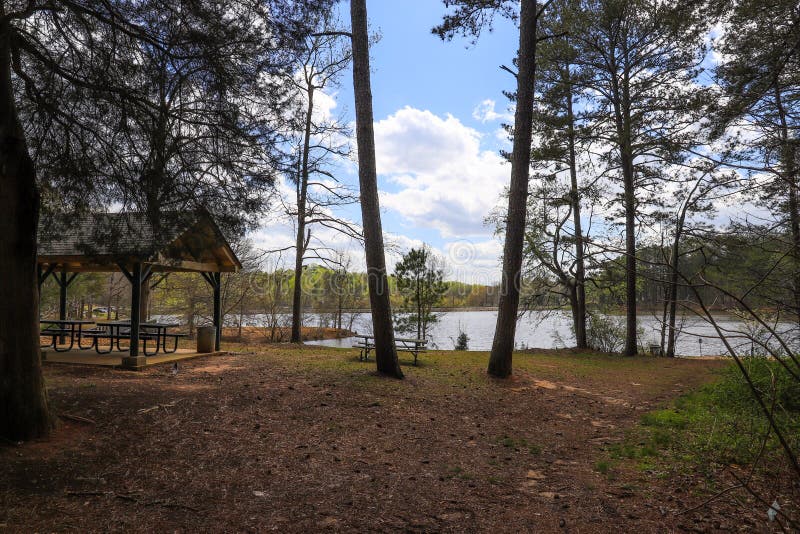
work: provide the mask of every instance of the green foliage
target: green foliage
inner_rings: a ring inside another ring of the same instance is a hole
[[[425,246],[419,249],[412,249],[396,264],[394,275],[398,292],[403,298],[403,303],[399,313],[395,317],[395,328],[401,332],[415,332],[418,338],[425,339],[430,325],[438,321],[438,315],[432,312],[433,307],[440,303],[444,294],[447,290],[447,285],[443,280],[443,273],[442,262]]]
[[[709,469],[716,464],[752,465],[764,445],[764,464],[782,463],[786,457],[774,433],[770,431],[767,419],[752,394],[740,370],[732,365],[723,372],[720,381],[677,399],[674,406],[645,414],[641,420],[641,428],[627,437],[626,441],[609,449],[610,457],[618,459],[639,459],[660,455],[667,464],[685,465],[690,469]],[[762,358],[749,358],[742,362],[767,406],[774,407],[773,416],[796,455],[800,450],[800,382],[789,375],[779,362]]]
[[[672,409],[665,409],[651,412],[642,416],[641,421],[642,425],[653,427],[681,429],[687,428],[688,420],[686,416]]]
[[[590,313],[587,322],[587,342],[589,347],[600,352],[615,353],[620,352],[624,345],[626,328],[625,317],[619,316],[605,315],[597,313]]]
[[[597,461],[594,466],[595,470],[604,475],[609,476],[611,473],[611,466],[610,462],[606,461]]]
[[[529,443],[527,439],[521,438],[516,439],[507,435],[503,435],[496,439],[496,443],[508,449],[513,449],[518,452],[528,450],[526,451],[532,455],[537,456],[541,454],[542,450],[540,445]]]
[[[456,339],[454,346],[454,350],[460,351],[464,351],[468,350],[468,346],[469,338],[466,333],[467,332],[460,331]]]

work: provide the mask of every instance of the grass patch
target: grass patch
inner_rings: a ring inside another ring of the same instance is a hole
[[[755,461],[766,435],[765,455],[766,465],[783,461],[783,452],[773,432],[768,432],[768,422],[739,369],[732,364],[722,372],[718,381],[677,399],[671,407],[642,415],[640,428],[628,435],[625,441],[608,449],[609,457],[616,460],[637,460],[640,470],[653,470],[655,458],[660,458],[667,464],[680,469],[710,470],[713,464],[751,465]],[[774,416],[780,428],[794,450],[800,450],[800,384],[789,375],[779,362],[758,358],[748,358],[743,364],[767,406],[774,406]]]
[[[506,448],[515,450],[517,452],[526,451],[532,455],[537,456],[541,454],[543,448],[539,445],[530,443],[524,438],[515,439],[506,435],[504,435],[497,438],[496,443]]]
[[[666,409],[652,412],[645,414],[641,419],[642,425],[646,426],[662,428],[682,429],[685,428],[688,423],[688,418],[683,414],[678,412],[673,409]]]
[[[610,468],[610,463],[607,461],[598,461],[595,465],[595,470],[602,474],[606,475],[610,472],[611,466]]]
[[[601,474],[610,480],[614,480],[616,478],[616,474],[613,469],[613,465],[611,461],[602,460],[595,463],[594,468],[597,472]]]

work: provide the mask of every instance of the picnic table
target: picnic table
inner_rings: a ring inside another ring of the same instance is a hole
[[[427,340],[423,339],[407,338],[395,338],[395,347],[398,352],[407,352],[413,354],[414,358],[414,365],[417,366],[418,354],[426,352]],[[375,346],[375,337],[371,335],[357,335],[358,340],[352,347],[360,349],[359,360],[368,361],[370,351],[374,350]]]
[[[180,326],[176,323],[140,323],[139,338],[142,342],[142,346],[145,356],[152,356],[163,350],[164,354],[176,352],[179,338],[186,337],[186,334],[168,332],[168,329]],[[131,325],[130,321],[106,321],[97,323],[98,329],[84,335],[93,339],[93,346],[98,354],[108,354],[116,347],[118,351],[125,351],[120,344],[121,340],[130,339],[131,335],[130,329]],[[101,350],[98,341],[102,339],[108,339],[109,345],[109,350]],[[147,346],[147,341],[155,341],[155,351],[149,352]],[[174,345],[171,350],[167,348],[167,338],[174,339]]]
[[[164,353],[173,353],[177,351],[179,338],[186,337],[188,334],[168,332],[168,329],[180,326],[178,323],[165,323],[152,322],[140,324],[140,327],[145,333],[150,334],[155,330],[156,340],[156,352],[158,352],[160,339],[161,349]],[[171,350],[167,350],[167,339],[170,338],[174,340],[174,344]]]
[[[42,346],[42,348],[52,347],[56,352],[65,352],[73,349],[76,339],[77,339],[79,348],[84,349],[92,348],[81,346],[81,338],[84,333],[83,328],[86,325],[90,325],[96,322],[92,320],[70,320],[42,319],[40,322],[40,335],[44,337],[52,337],[51,343]],[[69,345],[65,348],[58,348],[59,339],[63,345],[69,335]]]

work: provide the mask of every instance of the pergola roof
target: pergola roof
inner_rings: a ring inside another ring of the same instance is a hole
[[[50,270],[73,272],[103,272],[116,271],[123,267],[128,268],[136,263],[146,264],[154,272],[192,271],[197,272],[235,272],[241,268],[241,264],[210,214],[204,210],[193,212],[164,214],[156,230],[145,214],[132,212],[110,213],[96,213],[69,219],[59,224],[51,225],[47,232],[41,232],[39,238],[38,264]]]

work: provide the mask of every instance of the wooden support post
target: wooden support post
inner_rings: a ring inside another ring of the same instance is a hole
[[[46,270],[42,270],[41,263],[38,266],[38,283],[40,292],[43,284],[46,279],[51,276],[56,266],[55,264],[49,264]]]
[[[133,266],[131,274],[131,293],[130,332],[130,344],[129,357],[134,358],[139,355],[139,331],[140,327],[141,289],[141,282],[142,266],[140,262],[136,262]]]
[[[72,276],[68,277],[66,272],[62,271],[59,278],[55,273],[51,273],[59,285],[59,320],[64,321],[66,318],[67,312],[66,307],[67,289],[77,275],[79,273],[73,273]],[[65,336],[59,336],[59,342],[63,344],[66,340]],[[40,278],[40,287],[44,280]],[[52,272],[51,268],[48,272]]]
[[[214,325],[216,328],[215,351],[220,351],[221,332],[222,328],[221,319],[221,273],[217,272],[212,273],[214,296],[213,294],[214,317]]]
[[[125,265],[120,262],[118,264],[122,272],[128,279],[131,284],[131,303],[130,334],[129,355],[122,358],[122,365],[127,368],[134,369],[140,369],[144,368],[146,361],[145,356],[139,356],[139,349],[140,310],[141,306],[141,284],[143,279],[149,275],[150,266],[144,270],[140,261],[136,261],[133,265],[132,271],[128,271]]]
[[[215,327],[216,332],[215,337],[215,351],[220,351],[220,346],[222,325],[221,316],[221,273],[217,272],[201,272],[201,274],[208,283],[213,288],[213,324]]]
[[[59,288],[59,320],[66,320],[66,310],[67,288],[67,273],[63,271],[60,273]],[[64,335],[59,337],[59,342],[63,344],[67,341]]]

